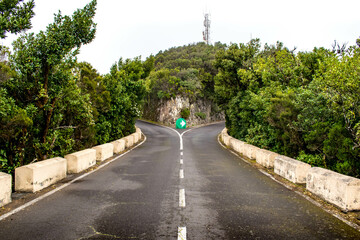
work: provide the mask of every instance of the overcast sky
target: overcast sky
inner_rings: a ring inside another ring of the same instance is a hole
[[[356,40],[360,35],[360,0],[303,0],[299,1],[281,0],[180,0],[98,0],[97,14],[94,21],[98,23],[96,38],[91,44],[82,47],[78,60],[90,62],[101,74],[108,73],[111,65],[121,57],[126,58],[133,58],[141,55],[143,60],[151,54],[156,54],[161,50],[165,50],[171,47],[185,45],[202,41],[204,13],[208,11],[211,15],[211,42],[233,43],[248,42],[251,38],[260,38],[262,44],[273,44],[280,40],[289,48],[296,48],[302,51],[310,51],[315,47],[323,47],[330,48],[334,40],[354,46]],[[38,32],[45,29],[47,25],[53,21],[53,14],[60,10],[65,15],[70,15],[77,9],[86,5],[91,0],[35,0],[35,16],[32,21],[33,27],[29,32]],[[15,38],[11,35],[3,44],[8,45]]]

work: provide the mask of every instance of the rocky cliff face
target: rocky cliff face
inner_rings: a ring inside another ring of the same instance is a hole
[[[163,123],[169,125],[175,125],[176,120],[181,117],[181,110],[187,109],[191,112],[187,120],[187,126],[193,126],[217,121],[221,121],[225,119],[225,115],[219,109],[216,104],[209,100],[203,99],[199,99],[195,101],[190,101],[189,98],[185,98],[180,96],[166,100],[160,100],[157,102],[153,101],[145,105],[143,115],[144,118],[150,120]]]

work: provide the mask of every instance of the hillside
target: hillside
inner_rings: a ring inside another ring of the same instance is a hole
[[[191,124],[203,123],[223,119],[223,115],[215,102],[214,91],[215,77],[218,71],[214,66],[216,53],[221,49],[225,49],[226,45],[218,43],[214,45],[207,45],[203,42],[184,46],[171,48],[165,51],[160,51],[154,58],[154,69],[146,80],[148,92],[144,109],[144,118],[169,124],[174,123],[177,118],[182,117],[187,118]]]

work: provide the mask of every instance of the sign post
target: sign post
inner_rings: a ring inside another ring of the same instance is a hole
[[[181,118],[179,118],[176,122],[176,128],[179,129],[186,129],[186,123],[185,119]]]

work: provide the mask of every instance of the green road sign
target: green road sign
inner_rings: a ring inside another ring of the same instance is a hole
[[[181,118],[179,118],[176,122],[176,128],[179,129],[186,129],[186,123],[185,119]]]

